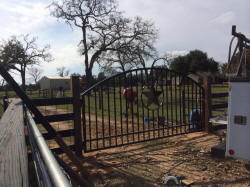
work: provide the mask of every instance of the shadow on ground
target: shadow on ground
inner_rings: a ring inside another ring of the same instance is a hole
[[[162,182],[166,174],[170,173],[175,176],[183,176],[188,180],[193,182],[199,186],[215,184],[222,186],[247,186],[250,182],[250,173],[244,166],[250,162],[240,160],[227,158],[223,159],[214,158],[210,156],[210,150],[212,146],[216,145],[219,141],[218,137],[214,135],[203,133],[192,133],[190,134],[162,139],[149,142],[105,150],[84,154],[85,156],[82,160],[84,166],[90,175],[89,178],[96,186],[162,186]]]

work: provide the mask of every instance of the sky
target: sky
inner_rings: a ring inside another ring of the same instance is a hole
[[[236,25],[238,30],[250,38],[250,0],[155,0],[118,0],[119,5],[118,9],[124,12],[124,16],[131,17],[138,16],[153,21],[156,27],[159,31],[159,36],[156,45],[159,55],[163,55],[167,53],[171,53],[179,55],[184,54],[191,50],[198,49],[207,52],[208,56],[213,58],[218,62],[223,63],[227,61],[228,49],[231,38],[231,29],[232,25]],[[51,16],[48,7],[52,0],[0,0],[0,40],[6,40],[14,35],[28,34],[39,37],[37,42],[41,47],[47,44],[51,46],[50,51],[54,59],[51,63],[42,63],[40,67],[44,70],[43,75],[55,75],[58,67],[64,66],[70,70],[70,73],[77,73],[84,74],[84,66],[83,64],[84,58],[78,54],[77,46],[81,39],[81,32],[75,29]],[[92,73],[97,74],[100,69],[95,65]]]

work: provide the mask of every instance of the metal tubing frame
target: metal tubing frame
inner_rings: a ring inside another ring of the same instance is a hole
[[[236,32],[236,27],[234,24],[232,27],[232,34],[233,36],[230,43],[229,47],[228,62],[227,71],[228,71],[231,64],[231,61],[237,50],[238,48],[239,50],[239,64],[237,68],[236,76],[240,76],[247,77],[248,73],[246,64],[244,64],[242,63],[243,55],[244,51],[246,54],[246,49],[250,49],[250,46],[247,44],[250,44],[250,39],[249,39],[244,35],[238,32]],[[236,44],[235,49],[233,54],[231,57],[231,52],[232,44],[235,38],[239,39],[238,40],[237,45]],[[244,69],[245,72],[243,72],[243,65],[245,66]]]
[[[32,155],[33,161],[36,172],[37,182],[38,186],[54,187],[51,181],[51,179],[48,174],[43,160],[41,159],[41,155],[38,147],[34,139],[35,139],[30,127],[29,123],[27,121],[27,114],[28,113],[24,112],[24,118],[26,125],[27,123],[29,138],[29,142],[32,152],[31,151]]]
[[[48,147],[42,135],[37,127],[37,126],[30,113],[27,109],[26,111],[27,115],[27,121],[30,127],[31,132],[34,136],[34,138],[41,154],[43,161],[44,161],[50,176],[51,180],[52,180],[55,187],[68,187],[72,186],[69,181],[66,177],[62,171],[60,166],[56,160],[53,154]]]

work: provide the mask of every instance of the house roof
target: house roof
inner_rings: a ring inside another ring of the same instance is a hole
[[[43,76],[49,79],[70,79],[70,76],[63,76],[65,77],[59,76]]]
[[[198,83],[201,78],[202,78],[202,74],[192,74],[194,73],[190,74],[187,76],[193,80]]]

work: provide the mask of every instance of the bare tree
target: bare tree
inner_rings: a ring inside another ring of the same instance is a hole
[[[0,79],[0,86],[1,88],[5,85],[3,84],[7,84],[6,83],[5,79],[1,78],[3,79]]]
[[[40,79],[43,72],[44,71],[40,68],[32,66],[31,68],[28,68],[28,73],[32,79],[35,84],[37,84],[39,79]]]
[[[51,14],[59,19],[64,21],[72,27],[74,26],[78,28],[82,31],[82,38],[80,42],[80,49],[81,53],[84,57],[85,72],[88,84],[92,78],[92,72],[93,66],[96,62],[100,62],[101,58],[105,53],[117,51],[124,55],[124,51],[129,48],[128,46],[133,42],[137,40],[144,41],[147,37],[149,35],[155,34],[155,29],[148,29],[147,22],[142,21],[141,18],[136,18],[135,21],[124,17],[122,13],[117,10],[117,5],[116,0],[62,0],[61,2],[55,1],[50,5],[51,10]],[[112,53],[113,57],[117,57],[118,56]],[[145,29],[140,28],[142,27],[144,28],[145,25]]]
[[[50,47],[48,45],[40,49],[36,43],[38,38],[34,37],[30,38],[30,36],[28,35],[21,35],[19,38],[15,36],[14,36],[9,40],[1,45],[0,48],[1,55],[0,56],[0,60],[8,69],[17,71],[20,73],[22,81],[22,86],[25,91],[25,89],[26,71],[27,67],[33,65],[37,65],[44,61],[45,62],[49,62],[53,59],[51,55],[48,51]]]
[[[114,71],[118,69],[124,72],[128,70],[130,70],[134,68],[143,67],[141,68],[160,66],[167,66],[168,62],[168,58],[166,57],[158,57],[157,55],[153,55],[149,53],[147,53],[147,51],[136,50],[133,52],[130,53],[132,54],[125,53],[121,53],[117,52],[117,59],[113,58],[103,58],[107,61],[102,60],[101,66],[101,70],[106,72],[109,71]],[[129,51],[130,50],[126,51],[129,52]]]
[[[100,61],[100,65],[102,69],[106,69],[110,68],[119,69],[124,72],[124,71],[129,70],[136,67],[147,67],[147,61],[158,59],[158,55],[154,44],[157,38],[158,32],[154,25],[154,23],[146,20],[146,21],[139,17],[135,17],[131,22],[127,24],[128,30],[137,32],[142,34],[137,36],[132,40],[131,40],[125,44],[120,44],[118,50],[111,50],[107,52],[102,54],[102,57]]]
[[[70,75],[69,74],[70,70],[69,69],[65,69],[67,68],[63,66],[62,67],[56,68],[57,74],[62,77]]]

